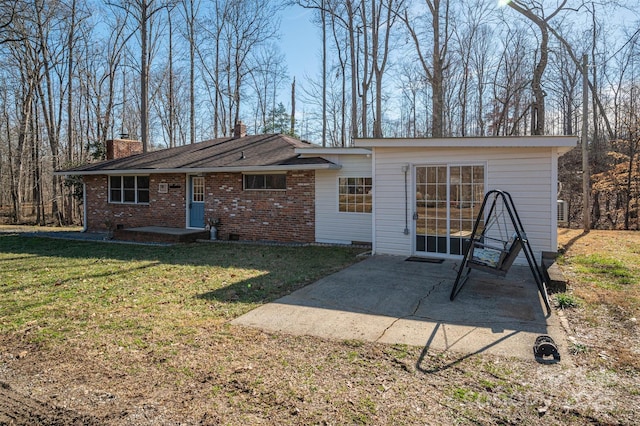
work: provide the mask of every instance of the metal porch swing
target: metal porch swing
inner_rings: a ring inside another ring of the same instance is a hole
[[[472,269],[483,271],[502,277],[506,275],[519,253],[523,251],[549,314],[552,312],[546,289],[545,279],[536,261],[532,250],[510,194],[500,190],[492,190],[486,193],[469,239],[465,241],[464,254],[450,297],[452,302],[464,285]],[[479,232],[479,228],[489,201],[491,201],[486,224]],[[510,236],[508,221],[510,221],[513,231]],[[462,273],[466,268],[466,273]]]

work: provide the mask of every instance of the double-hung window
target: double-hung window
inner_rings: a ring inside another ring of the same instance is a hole
[[[109,176],[109,203],[149,204],[149,176]]]

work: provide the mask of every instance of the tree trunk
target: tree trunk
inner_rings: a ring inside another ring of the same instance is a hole
[[[358,133],[357,110],[357,89],[358,79],[357,60],[355,34],[357,30],[354,26],[354,14],[352,4],[352,0],[346,0],[345,2],[347,9],[348,28],[351,69],[351,131],[353,139],[358,138],[359,132]]]
[[[74,157],[74,148],[75,142],[74,138],[73,107],[73,80],[74,58],[74,38],[76,22],[76,0],[72,0],[70,7],[71,7],[70,26],[68,34],[67,47],[68,62],[67,67],[67,128],[67,163],[72,164]],[[65,224],[71,224],[73,213],[73,194],[69,191],[65,191],[63,198],[62,196],[64,214],[65,220]]]
[[[53,170],[59,169],[60,160],[59,133],[60,135],[59,115],[57,123],[55,116],[55,98],[53,92],[53,84],[51,76],[51,71],[52,67],[46,34],[44,33],[45,23],[42,19],[40,7],[36,7],[36,11],[38,27],[38,39],[41,57],[40,57],[42,68],[44,75],[44,81],[46,92],[46,98],[44,95],[42,84],[38,84],[36,88],[41,101],[40,103],[44,119],[51,152],[51,161]],[[51,215],[58,225],[62,225],[64,221],[58,203],[58,194],[62,192],[61,180],[60,176],[53,176],[52,184],[51,207]],[[62,107],[62,98],[60,98],[60,107]]]
[[[322,146],[326,148],[327,126],[327,42],[326,17],[325,0],[322,0],[321,8],[320,12],[321,16],[322,34],[322,130]]]
[[[169,7],[167,10],[168,27],[169,31],[168,38],[169,36],[168,55],[168,74],[169,81],[168,106],[169,110],[168,125],[168,129],[169,147],[176,147],[175,126],[175,113],[174,84],[173,59],[173,31],[171,14],[171,10]]]
[[[149,117],[148,108],[148,80],[149,76],[148,57],[148,20],[149,20],[147,0],[140,1],[140,17],[139,21],[140,29],[141,55],[140,84],[140,118],[141,134],[143,153],[148,152],[149,146],[149,142],[148,121]]]
[[[190,143],[193,144],[196,142],[196,124],[195,117],[196,113],[195,108],[195,48],[196,44],[195,27],[195,17],[196,13],[194,3],[195,0],[188,0],[188,11],[186,14],[188,18],[189,48],[189,56],[190,60],[189,65],[189,110],[190,132]],[[185,3],[185,8],[187,7]]]
[[[295,135],[295,81],[295,77],[294,77],[291,88],[291,113],[290,120],[291,124],[290,129],[290,135],[293,136]]]
[[[425,0],[431,16],[431,26],[433,33],[433,42],[431,50],[432,64],[428,64],[426,54],[422,51],[421,42],[422,38],[415,29],[413,20],[410,19],[406,10],[401,19],[403,20],[415,45],[418,58],[426,77],[430,84],[432,92],[432,98],[431,133],[433,137],[442,137],[444,133],[444,72],[446,68],[446,61],[448,44],[448,25],[449,1],[445,0],[445,15],[444,19],[445,25],[445,36],[443,41],[441,41],[442,32],[440,24],[440,12],[441,0]]]
[[[362,65],[363,67],[361,81],[361,94],[360,92],[361,102],[360,119],[362,128],[361,132],[362,136],[366,138],[368,134],[367,112],[368,102],[368,96],[370,80],[369,77],[369,45],[368,26],[367,22],[365,0],[361,0],[361,17],[363,28],[362,27],[363,49],[363,54]],[[358,49],[360,47],[358,42]]]
[[[443,137],[444,124],[443,119],[444,98],[443,75],[443,57],[441,56],[440,37],[440,0],[426,0],[432,15],[433,37],[433,52],[432,50],[433,60],[431,82],[433,95],[432,122],[432,136],[435,138]]]
[[[541,35],[539,50],[539,58],[534,70],[532,78],[532,91],[534,96],[534,100],[531,105],[531,135],[541,135],[545,134],[544,123],[545,125],[545,94],[542,88],[542,80],[548,61],[548,42],[549,38],[548,31],[548,20],[559,12],[566,2],[566,0],[562,3],[555,12],[545,19],[538,17],[532,10],[528,9],[521,5],[516,1],[509,2],[508,6],[524,16],[535,24],[539,28]]]

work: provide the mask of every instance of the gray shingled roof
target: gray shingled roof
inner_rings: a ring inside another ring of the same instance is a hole
[[[316,146],[282,134],[247,135],[239,138],[220,138],[173,148],[164,149],[112,160],[104,161],[58,171],[56,174],[90,174],[134,172],[175,172],[231,170],[290,169],[304,169],[335,168],[340,167],[320,157],[302,157],[294,152],[296,148],[311,148]]]

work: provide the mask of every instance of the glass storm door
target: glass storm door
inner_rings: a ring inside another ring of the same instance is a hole
[[[189,193],[190,200],[189,201],[189,227],[198,228],[204,228],[205,225],[204,220],[204,191],[205,193],[204,177],[198,176],[190,176]]]
[[[415,253],[432,253],[452,255],[462,255],[465,241],[471,234],[475,220],[481,206],[484,194],[484,165],[434,165],[432,166],[417,166],[415,170],[415,181],[416,193],[414,217],[415,221]],[[484,226],[481,222],[480,229]]]

